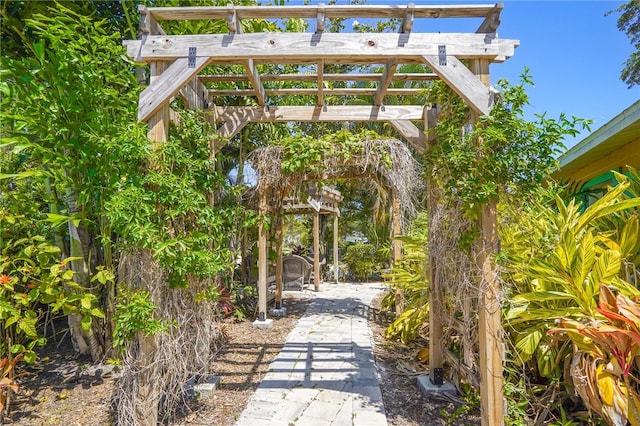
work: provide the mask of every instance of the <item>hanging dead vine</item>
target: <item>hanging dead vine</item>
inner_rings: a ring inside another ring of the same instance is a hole
[[[442,198],[442,189],[435,185],[428,187],[429,219],[429,234],[428,249],[432,258],[438,260],[433,283],[442,295],[443,329],[442,348],[459,348],[456,354],[445,351],[444,355],[448,363],[456,368],[450,370],[452,383],[460,383],[460,378],[478,387],[479,382],[478,371],[479,362],[478,355],[478,321],[479,273],[472,251],[462,246],[460,242],[464,235],[469,235],[474,225],[463,213],[461,202],[445,203]]]
[[[360,141],[356,144],[333,144],[311,162],[294,171],[284,170],[283,163],[288,160],[287,155],[295,155],[295,151],[282,146],[273,146],[257,149],[247,159],[258,174],[259,178],[255,191],[268,196],[270,209],[277,212],[282,205],[283,199],[303,181],[312,180],[325,180],[345,178],[372,178],[379,184],[394,190],[399,201],[403,223],[408,223],[416,214],[420,203],[419,196],[424,185],[421,173],[421,165],[416,161],[408,147],[399,140],[374,138]]]
[[[139,425],[141,419],[159,418],[159,422],[172,419],[184,405],[189,396],[184,388],[189,379],[207,373],[210,359],[211,346],[222,340],[222,331],[215,320],[211,303],[199,301],[199,294],[212,284],[206,280],[192,279],[186,288],[170,288],[167,284],[167,274],[152,257],[150,251],[137,250],[124,256],[119,269],[120,279],[131,286],[149,291],[151,299],[156,306],[154,317],[167,325],[166,331],[148,335],[140,331],[135,339],[129,343],[122,361],[123,371],[115,398],[118,425]],[[149,400],[158,402],[150,405]]]

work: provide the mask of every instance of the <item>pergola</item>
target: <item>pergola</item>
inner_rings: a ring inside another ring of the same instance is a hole
[[[313,215],[314,285],[315,289],[318,290],[321,282],[319,251],[319,241],[320,215],[332,215],[334,219],[333,224],[333,272],[336,283],[338,282],[338,221],[340,216],[339,203],[344,199],[340,192],[332,188],[327,187],[319,188],[309,185],[309,197],[305,200],[298,197],[288,197],[284,199],[283,210],[283,214],[308,215]],[[276,307],[279,307],[281,287],[282,283],[281,274],[277,269],[276,278]],[[281,265],[281,249],[278,249],[278,256],[277,265]]]
[[[397,96],[418,95],[421,91],[410,83],[440,79],[447,83],[471,108],[478,116],[489,113],[492,103],[488,65],[508,59],[520,42],[516,40],[501,40],[497,33],[503,4],[447,5],[409,5],[344,6],[329,5],[303,6],[254,6],[139,8],[141,39],[125,41],[128,54],[138,62],[151,65],[150,83],[140,95],[138,119],[149,124],[149,138],[156,143],[167,141],[167,127],[172,115],[169,106],[171,100],[179,95],[188,107],[206,110],[212,122],[218,124],[217,134],[211,136],[211,156],[215,155],[225,143],[250,122],[290,122],[383,121],[388,123],[421,154],[438,141],[434,136],[427,139],[423,130],[433,126],[436,118],[435,110],[426,105],[394,105]],[[482,278],[479,311],[482,420],[484,425],[503,424],[502,367],[503,356],[498,282],[492,258],[497,250],[495,205],[489,203],[481,210],[482,248],[479,262]],[[325,31],[327,19],[398,19],[398,33],[333,33]],[[437,288],[432,280],[430,327],[430,371],[443,362],[440,340],[442,333],[442,309]],[[213,20],[225,23],[226,34],[168,35],[161,22],[176,20]],[[415,20],[422,19],[464,19],[475,24],[470,33],[424,33],[413,31]],[[272,20],[279,22],[295,18],[306,20],[310,32],[250,32],[252,20]],[[266,307],[266,224],[261,223],[259,229],[259,270],[260,312],[264,314]],[[324,73],[325,69],[336,64],[369,66],[378,65],[383,71],[362,73]],[[206,74],[209,65],[221,66],[240,65],[245,72],[237,74]],[[228,96],[246,96],[252,98],[256,106],[220,106]],[[307,105],[280,105],[278,100],[287,96],[311,97],[316,101]],[[309,72],[293,74],[274,72],[280,66],[289,64],[303,65]],[[402,64],[420,64],[425,72],[403,73],[397,71]],[[329,97],[345,99],[340,105],[327,101]],[[289,82],[293,88],[278,88],[277,82]],[[374,82],[376,87],[362,88],[360,82]],[[438,259],[431,259],[432,278]],[[331,88],[332,82],[342,82],[341,88]],[[250,85],[250,89],[237,88],[238,83]],[[404,88],[395,87],[397,82],[405,82]]]

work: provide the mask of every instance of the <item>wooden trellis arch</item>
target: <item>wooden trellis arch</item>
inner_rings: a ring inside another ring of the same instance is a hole
[[[181,96],[187,106],[209,111],[212,122],[219,123],[217,134],[212,136],[212,156],[231,138],[250,122],[387,121],[420,153],[429,148],[429,142],[415,122],[423,122],[426,129],[434,117],[424,105],[393,105],[394,96],[418,94],[418,89],[411,87],[392,87],[396,81],[411,82],[442,79],[479,115],[489,113],[493,96],[489,84],[489,65],[511,57],[519,43],[515,40],[501,40],[497,34],[503,4],[447,5],[409,5],[345,6],[254,6],[139,8],[141,39],[125,41],[128,54],[138,62],[150,65],[150,83],[140,95],[138,119],[149,124],[149,138],[155,142],[167,141],[167,128],[171,115],[169,104],[174,97]],[[482,419],[484,425],[503,424],[502,369],[502,348],[498,286],[491,256],[497,249],[495,206],[487,205],[482,214],[482,296],[479,300]],[[398,19],[399,33],[329,33],[325,21],[333,18],[356,19]],[[160,22],[173,20],[216,20],[226,22],[227,33],[176,35],[166,33]],[[477,23],[469,33],[422,33],[413,31],[416,19],[463,19]],[[248,33],[248,21],[258,19],[281,21],[291,18],[306,19],[311,32],[286,32]],[[331,64],[380,65],[383,71],[377,73],[343,74],[324,73]],[[435,313],[431,315],[431,341],[430,366],[443,363],[437,337],[442,325]],[[314,71],[302,74],[261,73],[264,65],[300,64]],[[313,96],[316,102],[306,106],[272,105],[271,100],[290,95]],[[208,65],[241,65],[245,69],[243,74],[205,75]],[[252,96],[257,107],[216,106],[227,96]],[[413,74],[397,72],[401,64],[420,64],[431,71]],[[328,105],[327,96],[359,99],[358,105]],[[298,87],[287,89],[276,88],[272,82],[298,82]],[[374,88],[355,87],[354,82],[377,82]],[[252,89],[219,87],[247,83]],[[345,82],[340,89],[330,87],[332,82]],[[302,88],[307,82],[315,82],[314,88]],[[261,275],[259,286],[267,285]],[[432,259],[432,270],[438,262]]]

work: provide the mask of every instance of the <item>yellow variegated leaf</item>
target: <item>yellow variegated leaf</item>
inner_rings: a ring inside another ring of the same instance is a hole
[[[625,258],[631,258],[635,256],[640,248],[640,226],[637,213],[628,218],[628,220],[621,233],[619,242],[621,254]]]
[[[610,284],[614,277],[615,277],[619,274],[621,266],[621,257],[620,252],[612,250],[606,250],[597,260],[593,267],[592,276],[592,281],[598,292],[600,284],[604,284],[606,285]]]
[[[525,333],[518,338],[515,344],[516,349],[517,349],[523,363],[529,360],[537,348],[540,341],[543,335],[541,330],[537,329],[532,331],[528,333]]]
[[[598,386],[601,400],[605,405],[610,406],[614,406],[614,399],[615,377],[608,372],[604,370],[604,364],[602,364],[597,367]]]
[[[576,266],[574,276],[575,285],[583,285],[596,260],[595,241],[591,232],[587,232],[582,239],[578,248],[578,254],[576,260]]]

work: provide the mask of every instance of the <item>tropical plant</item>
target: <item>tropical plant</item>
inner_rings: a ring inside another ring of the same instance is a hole
[[[397,238],[402,241],[404,254],[401,260],[394,265],[389,272],[382,274],[386,282],[395,289],[402,290],[404,294],[405,308],[401,315],[392,322],[384,333],[387,338],[399,337],[404,344],[415,339],[423,328],[428,319],[429,309],[429,293],[427,243],[426,237],[415,236]],[[390,292],[383,302],[383,306],[389,308],[393,302],[395,293]]]
[[[65,256],[72,258],[69,264],[74,273],[73,280],[107,302],[106,314],[111,315],[115,294],[115,282],[106,278],[115,275],[112,229],[103,214],[105,202],[109,199],[122,175],[138,172],[143,151],[140,141],[147,140],[141,126],[132,125],[138,90],[131,63],[124,57],[119,33],[113,33],[107,22],[79,12],[90,13],[75,3],[49,3],[42,13],[35,13],[22,22],[12,21],[11,27],[18,31],[24,55],[14,57],[2,55],[2,119],[3,151],[9,154],[3,165],[3,183],[16,188],[23,199],[19,204],[38,203],[37,211],[46,211],[51,224],[43,235],[52,238]],[[72,313],[69,318],[72,336],[82,352],[90,352],[95,361],[99,360],[110,346],[110,321],[95,321],[89,329],[82,328],[82,318]],[[44,196],[30,197],[29,187],[40,188]],[[92,284],[91,278],[99,266],[105,271]]]
[[[560,327],[552,329],[549,333],[566,333],[575,346],[571,363],[571,377],[576,390],[589,409],[594,411],[614,426],[626,426],[628,422],[633,426],[640,425],[640,290],[637,290],[633,298],[620,294],[615,295],[609,287],[601,283],[597,316],[580,321],[564,318],[560,320]]]
[[[526,362],[536,353],[538,371],[544,377],[560,377],[560,346],[546,335],[547,331],[554,327],[554,322],[562,317],[577,319],[595,316],[600,284],[613,285],[625,294],[634,294],[635,287],[625,280],[626,276],[623,267],[623,259],[635,258],[640,247],[640,237],[637,214],[632,214],[619,232],[599,230],[596,221],[613,215],[640,207],[640,198],[626,198],[625,193],[630,185],[628,181],[621,183],[584,210],[572,200],[567,204],[556,194],[554,208],[535,202],[531,211],[517,224],[505,227],[502,237],[504,252],[501,256],[513,284],[511,301],[505,313],[505,319],[515,341],[515,346],[521,362]]]
[[[524,109],[529,101],[525,86],[533,84],[527,68],[521,75],[521,83],[513,85],[503,79],[495,84],[499,92],[490,113],[479,117],[475,123],[470,124],[471,111],[462,99],[454,94],[451,88],[443,83],[434,84],[429,88],[428,100],[439,107],[439,124],[428,130],[438,135],[438,142],[428,153],[427,162],[432,168],[432,177],[444,191],[445,199],[462,201],[464,212],[472,218],[477,217],[479,206],[488,201],[504,199],[508,193],[513,197],[522,197],[538,188],[556,167],[557,161],[555,157],[560,151],[565,135],[577,135],[579,127],[588,128],[590,121],[575,117],[569,119],[562,113],[558,119],[547,118],[544,114],[536,116],[536,121],[524,120]]]

